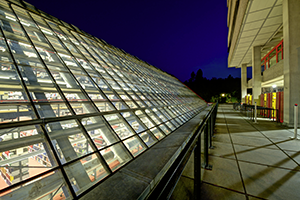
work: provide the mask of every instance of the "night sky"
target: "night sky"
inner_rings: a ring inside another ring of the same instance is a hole
[[[226,0],[215,0],[213,1],[205,0],[121,0],[53,0],[49,1],[33,0],[27,0],[27,2],[32,4],[39,9],[48,13],[66,22],[73,24],[86,32],[104,40],[110,44],[122,49],[131,54],[173,75],[182,81],[188,80],[193,70],[196,74],[199,68],[203,70],[203,76],[209,79],[213,77],[222,78],[226,78],[230,74],[234,77],[240,77],[240,69],[231,68],[227,69],[227,9]]]

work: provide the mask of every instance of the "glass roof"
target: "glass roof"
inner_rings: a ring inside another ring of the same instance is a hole
[[[0,1],[0,188],[0,198],[10,197],[14,199],[41,199],[47,197],[51,199],[59,199],[74,198],[95,184],[97,184],[164,138],[197,114],[205,106],[205,102],[174,77],[141,60],[90,35],[69,24],[38,10],[34,6],[14,0],[14,1]],[[30,193],[33,189],[40,192]]]

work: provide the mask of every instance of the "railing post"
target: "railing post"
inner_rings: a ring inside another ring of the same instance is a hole
[[[298,138],[298,132],[297,134],[298,124],[298,106],[299,105],[295,104],[294,109],[294,137],[291,137],[291,139],[296,139],[300,139],[300,138]]]
[[[206,169],[211,170],[212,168],[212,166],[208,164],[208,148],[209,150],[208,146],[209,140],[208,142],[209,132],[208,128],[208,124],[206,121],[205,125],[204,134],[204,163],[202,165],[203,168]]]
[[[194,200],[196,200],[200,199],[200,195],[201,177],[201,134],[200,134],[197,140],[196,145],[194,152]]]
[[[213,132],[213,128],[212,119],[214,110],[211,114],[211,115],[208,120],[209,130],[208,136],[209,138],[209,147],[210,149],[214,149],[214,146],[212,146],[212,140]]]
[[[255,102],[254,116],[254,120],[256,124],[257,122],[257,103]]]

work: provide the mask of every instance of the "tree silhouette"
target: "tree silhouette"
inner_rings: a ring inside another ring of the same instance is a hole
[[[239,78],[234,78],[230,75],[226,78],[224,79],[220,78],[216,78],[214,77],[210,80],[204,77],[203,76],[203,72],[200,68],[195,75],[194,71],[191,74],[191,78],[187,81],[183,82],[206,101],[208,102],[213,101],[219,98],[222,93],[225,93],[227,101],[240,101],[241,89],[241,79]]]

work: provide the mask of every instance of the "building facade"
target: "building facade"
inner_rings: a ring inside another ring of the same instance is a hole
[[[107,179],[121,168],[170,134],[199,113],[202,108],[206,106],[205,102],[174,77],[122,50],[108,44],[104,41],[86,33],[73,25],[64,22],[37,9],[33,6],[23,1],[14,0],[10,1],[2,0],[0,4],[0,163],[0,199],[73,199],[82,197],[85,191]]]
[[[283,123],[291,127],[294,123],[294,105],[300,103],[300,51],[300,42],[299,38],[300,26],[299,22],[300,18],[300,1],[296,0],[266,0],[262,1],[254,0],[227,0],[228,12],[228,16],[227,21],[229,30],[228,35],[228,67],[232,67],[241,68],[241,83],[242,101],[245,102],[245,97],[247,94],[247,88],[252,88],[252,103],[262,104],[265,93],[280,92],[283,97],[280,101],[282,112]],[[252,67],[252,79],[247,82],[247,67]],[[279,97],[277,93],[277,102]]]

